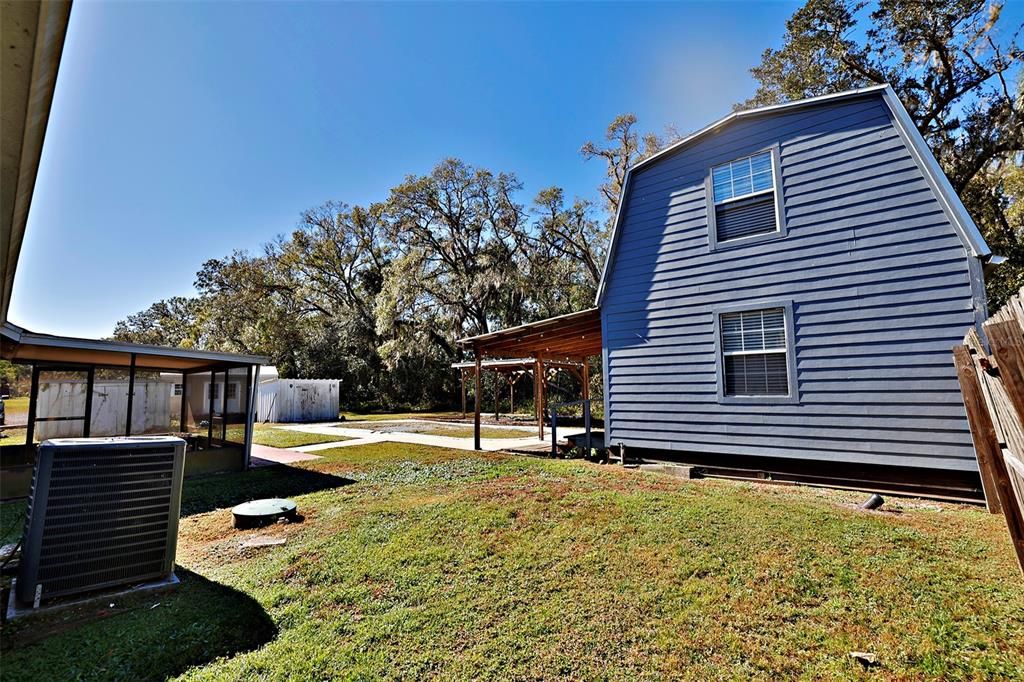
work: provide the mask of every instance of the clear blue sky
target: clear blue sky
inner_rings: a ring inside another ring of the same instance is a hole
[[[577,154],[584,140],[599,138],[616,113],[635,111],[644,129],[695,129],[725,114],[754,88],[747,71],[766,46],[779,44],[784,22],[798,3],[638,4],[407,4],[143,2],[75,2],[10,314],[11,320],[37,331],[87,336],[108,336],[117,320],[162,298],[193,293],[194,274],[204,260],[259,245],[295,227],[300,211],[330,199],[359,204],[381,199],[407,173],[424,173],[445,156],[458,156],[473,164],[516,173],[525,184],[524,203],[541,187],[558,183],[571,194],[594,198],[604,169]]]

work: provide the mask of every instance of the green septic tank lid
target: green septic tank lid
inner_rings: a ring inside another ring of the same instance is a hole
[[[296,516],[297,504],[291,500],[279,498],[252,500],[238,505],[232,509],[234,525],[237,528],[249,528],[272,524],[281,518],[292,519]]]

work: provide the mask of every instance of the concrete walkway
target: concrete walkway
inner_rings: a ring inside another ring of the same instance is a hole
[[[472,427],[472,422],[467,422],[436,420],[413,418],[397,418],[382,420],[353,420],[340,423],[323,424],[321,425],[337,426],[341,428],[351,428],[375,431],[374,425],[408,424],[425,425],[435,425],[445,427]],[[481,428],[486,429],[490,428],[506,430],[517,430],[526,433],[537,431],[536,424],[507,424],[483,423]]]
[[[473,438],[468,438],[422,434],[408,432],[378,431],[371,428],[357,428],[338,426],[331,424],[304,424],[300,425],[278,426],[274,428],[317,434],[349,437],[351,440],[300,446],[291,449],[299,452],[308,453],[329,449],[385,442],[391,442],[423,445],[470,451],[474,450]],[[485,451],[511,450],[550,445],[550,431],[547,438],[542,440],[533,435],[525,436],[521,438],[481,438],[481,449]],[[560,428],[558,432],[559,440],[584,432],[583,428]],[[452,426],[451,422],[427,422],[423,420],[389,420],[388,423],[405,422],[424,424],[441,424]],[[536,427],[503,426],[499,428],[521,429],[525,432],[534,432]]]
[[[307,461],[322,459],[320,456],[306,453],[293,449],[285,449],[262,445],[253,443],[251,453],[251,466],[255,468],[263,466],[268,466],[276,464],[291,464],[296,462]]]

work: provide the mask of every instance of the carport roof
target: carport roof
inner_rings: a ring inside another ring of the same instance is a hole
[[[577,359],[601,354],[602,348],[601,321],[599,307],[585,310],[542,320],[486,334],[460,339],[457,343],[464,348],[471,349],[480,357],[507,358],[541,357],[547,359]]]
[[[0,358],[14,362],[31,362],[57,364],[127,367],[131,365],[133,356],[136,368],[186,371],[218,367],[268,364],[269,359],[261,356],[128,343],[109,340],[98,340],[67,337],[31,332],[6,321],[0,328]]]

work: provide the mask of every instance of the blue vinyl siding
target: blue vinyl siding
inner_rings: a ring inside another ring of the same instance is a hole
[[[977,467],[949,350],[977,320],[968,252],[896,128],[880,95],[874,95],[736,121],[632,173],[602,303],[609,443],[690,452],[800,458],[971,471]],[[775,299],[792,300],[798,403],[723,403],[718,397],[713,309]],[[788,232],[782,239],[709,252],[707,179],[710,169],[778,144],[781,174],[778,180]]]

